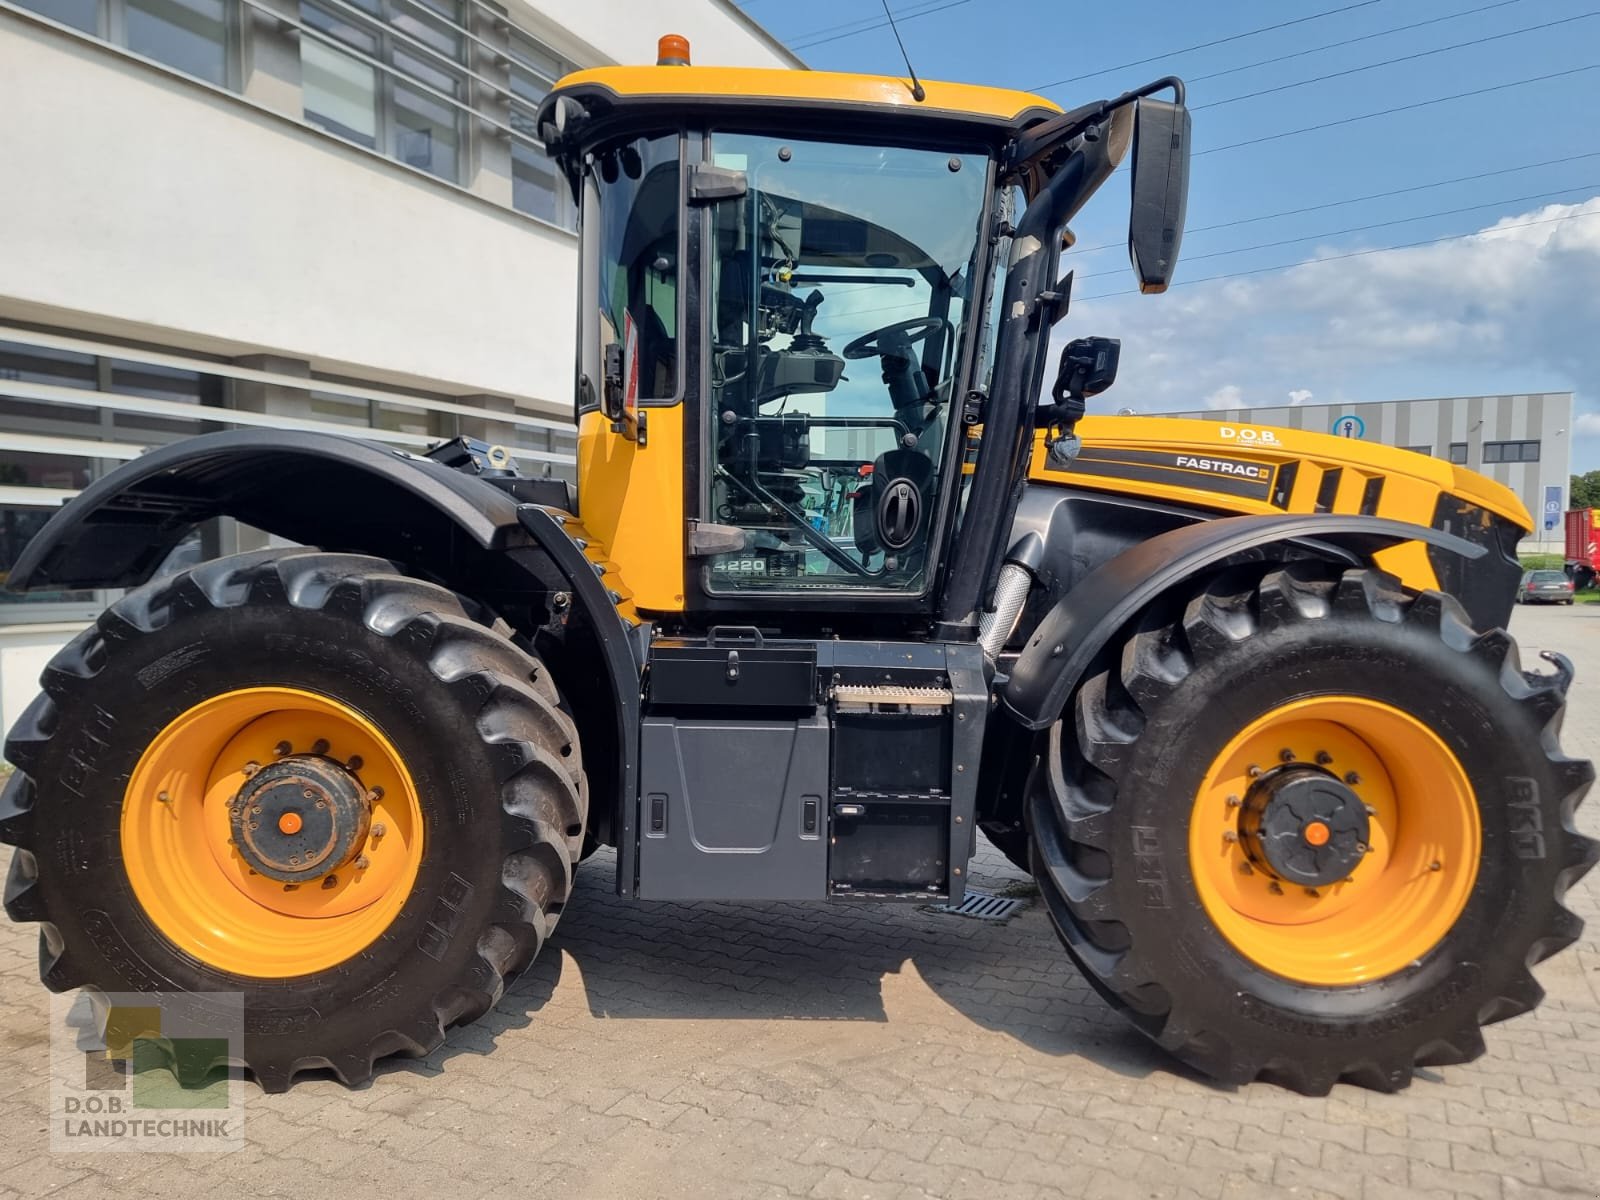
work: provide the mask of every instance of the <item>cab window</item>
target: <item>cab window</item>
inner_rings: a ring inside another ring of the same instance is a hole
[[[625,402],[670,399],[678,393],[679,138],[673,134],[621,141],[595,152],[588,168],[583,236],[594,238],[599,280],[595,311],[583,314],[594,356],[585,355],[586,361],[605,364],[607,347],[614,344],[621,349],[621,386]]]
[[[745,548],[714,557],[705,584],[713,592],[834,588],[919,592],[925,588],[947,445],[961,434],[956,384],[979,289],[974,281],[987,180],[984,156],[722,133],[711,144],[715,167],[744,173],[746,194],[717,202],[712,215],[707,495],[708,520],[745,531]]]

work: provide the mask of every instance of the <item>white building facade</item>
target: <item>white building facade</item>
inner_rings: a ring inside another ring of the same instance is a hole
[[[209,430],[254,426],[354,432],[408,450],[463,433],[507,444],[527,471],[570,474],[576,247],[573,206],[535,135],[533,111],[554,80],[573,68],[654,60],[658,34],[688,35],[698,62],[796,68],[804,64],[727,0],[0,0],[0,579],[53,509],[92,479],[153,446]],[[0,597],[0,719],[7,727],[33,695],[43,662],[112,597],[104,592]],[[225,524],[206,533],[205,553],[229,553],[252,537]]]
[[[1323,432],[1400,447],[1433,456],[1484,474],[1516,491],[1534,519],[1535,529],[1520,545],[1525,553],[1561,553],[1564,547],[1562,514],[1567,506],[1570,479],[1574,394],[1567,392],[1406,400],[1342,405],[1324,404],[1185,412],[1172,415]]]

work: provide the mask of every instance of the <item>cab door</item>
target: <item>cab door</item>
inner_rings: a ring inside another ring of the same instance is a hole
[[[702,527],[719,535],[688,566],[689,607],[717,613],[812,610],[918,612],[925,609],[937,574],[944,531],[952,518],[963,432],[960,416],[980,308],[989,161],[987,155],[713,130],[703,161],[720,179],[742,184],[707,207],[704,218],[704,398],[698,423],[700,478],[691,500]]]
[[[577,395],[579,495],[583,525],[617,566],[636,606],[648,613],[673,613],[683,609],[685,318],[680,286],[683,275],[683,135],[675,130],[604,143],[591,154],[583,180],[580,226],[580,296]]]

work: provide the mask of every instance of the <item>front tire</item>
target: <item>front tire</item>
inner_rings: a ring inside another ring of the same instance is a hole
[[[1299,568],[1221,576],[1176,612],[1151,614],[1110,659],[1110,669],[1087,680],[1049,736],[1049,751],[1029,793],[1035,872],[1059,935],[1088,980],[1141,1030],[1181,1059],[1230,1084],[1266,1077],[1308,1094],[1323,1094],[1340,1078],[1388,1091],[1406,1085],[1416,1066],[1467,1061],[1484,1052],[1479,1026],[1530,1010],[1543,996],[1528,967],[1576,940],[1583,924],[1560,903],[1567,888],[1596,862],[1597,845],[1574,831],[1573,812],[1594,777],[1590,763],[1565,757],[1558,748],[1565,679],[1520,672],[1514,642],[1502,631],[1474,635],[1457,603],[1435,592],[1411,598],[1379,571],[1350,571],[1335,579]]]
[[[55,657],[42,676],[43,691],[10,733],[5,752],[18,769],[0,801],[0,838],[16,847],[4,900],[13,920],[40,922],[40,974],[52,991],[85,987],[96,993],[229,992],[243,995],[243,1061],[266,1091],[283,1091],[301,1069],[329,1068],[347,1085],[364,1081],[385,1054],[423,1055],[441,1043],[446,1027],[481,1016],[536,954],[566,902],[584,831],[586,795],[577,735],[541,662],[477,616],[477,606],[377,559],[300,550],[263,552],[210,562],[128,593]],[[223,1063],[177,1060],[179,1074],[196,1077]]]

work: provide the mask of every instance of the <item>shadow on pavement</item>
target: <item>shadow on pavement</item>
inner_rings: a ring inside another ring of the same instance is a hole
[[[422,1060],[395,1060],[379,1069],[430,1072],[458,1053],[492,1053],[500,1034],[533,1025],[562,980],[564,963],[575,963],[591,1016],[601,1019],[789,1020],[887,1022],[884,979],[913,971],[942,1003],[982,1028],[1007,1034],[1032,1049],[1050,1055],[1082,1057],[1125,1076],[1140,1078],[1158,1072],[1198,1078],[1134,1031],[1089,988],[1072,966],[1042,911],[1030,882],[984,843],[972,865],[972,886],[989,891],[1010,888],[1027,892],[1021,912],[1002,924],[936,913],[913,904],[645,902],[621,899],[612,890],[615,866],[611,851],[602,851],[580,867],[578,885],[548,946],[495,1009],[472,1025],[452,1031],[444,1047]],[[940,1020],[936,1008],[907,1019]]]

